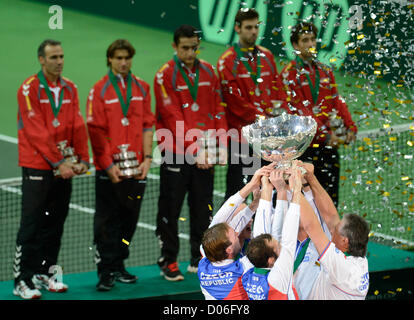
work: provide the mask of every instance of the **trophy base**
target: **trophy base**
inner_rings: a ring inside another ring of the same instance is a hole
[[[279,169],[284,170],[290,169],[292,166],[292,161],[290,160],[286,160],[288,161],[282,161],[278,163],[275,167],[275,169]],[[306,169],[302,167],[298,167],[300,170],[302,175],[306,174]],[[284,173],[283,178],[284,176],[284,180],[288,180],[290,176],[290,174]]]

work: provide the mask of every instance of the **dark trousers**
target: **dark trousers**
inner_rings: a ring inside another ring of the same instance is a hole
[[[231,196],[243,188],[247,182],[251,179],[255,171],[266,165],[271,164],[254,154],[252,148],[248,144],[244,144],[232,141],[228,147],[228,160],[226,180],[226,191],[223,203]]]
[[[315,175],[320,183],[328,193],[331,197],[336,207],[338,203],[339,183],[340,169],[339,158],[339,154],[337,148],[328,148],[321,146],[323,147],[315,148],[309,147],[305,152],[299,159],[305,162],[311,162],[314,166],[314,171]]]
[[[212,217],[213,195],[214,173],[214,168],[205,170],[199,169],[195,165],[185,164],[168,164],[162,163],[160,169],[160,194],[158,204],[157,225],[156,234],[160,240],[161,254],[165,261],[169,262],[173,262],[177,260],[179,250],[178,221],[184,200],[185,196],[188,191],[188,202],[190,218],[190,232],[191,264],[197,263],[201,256],[200,251],[201,240],[204,232],[208,227]]]
[[[124,267],[124,260],[128,258],[129,254],[129,244],[132,240],[137,224],[146,184],[146,180],[127,179],[115,184],[110,181],[105,171],[97,171],[95,180],[96,186],[96,211],[94,217],[94,241],[96,245],[96,260],[98,275],[122,270]]]
[[[57,263],[65,221],[68,213],[72,187],[71,180],[65,180],[60,178],[56,178],[51,170],[41,170],[22,167],[22,202],[20,226],[17,234],[15,258],[13,269],[16,284],[20,280],[28,281],[35,274],[47,274],[51,275],[54,272],[49,273],[49,268]]]

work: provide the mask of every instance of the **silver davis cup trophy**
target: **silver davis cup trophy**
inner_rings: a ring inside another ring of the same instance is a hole
[[[124,178],[129,178],[134,176],[140,173],[140,170],[138,169],[139,163],[136,153],[132,151],[128,151],[129,144],[123,144],[117,147],[121,150],[121,152],[113,155],[113,157],[115,161],[115,165],[117,165],[121,172],[121,176]]]
[[[79,163],[79,159],[77,155],[75,155],[75,151],[73,147],[67,146],[67,140],[64,140],[57,143],[57,147],[61,153],[64,158],[64,161],[75,165]],[[58,169],[54,170],[54,176],[60,176],[60,173]]]
[[[308,147],[316,134],[317,124],[315,120],[310,116],[298,116],[284,113],[279,116],[265,119],[263,116],[258,116],[254,124],[242,127],[242,133],[244,137],[252,147],[254,152],[265,160],[271,162],[278,162],[277,168],[289,168],[293,160],[301,156]]]

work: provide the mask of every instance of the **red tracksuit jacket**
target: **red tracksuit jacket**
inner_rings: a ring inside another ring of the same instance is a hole
[[[287,100],[293,108],[288,108],[284,107],[289,113],[304,116],[311,116],[317,121],[317,132],[312,143],[321,144],[323,145],[327,143],[327,138],[331,131],[329,120],[329,114],[334,108],[338,111],[337,115],[343,119],[344,125],[347,129],[357,132],[357,128],[352,120],[351,115],[344,100],[339,96],[337,89],[337,85],[332,70],[319,62],[313,65],[319,69],[320,79],[319,93],[316,105],[313,101],[312,95],[305,72],[303,71],[302,67],[298,66],[296,61],[291,61],[283,70],[280,74],[288,96]],[[310,70],[309,66],[305,64],[304,68],[309,74],[311,81],[315,84],[315,72]]]
[[[89,166],[88,142],[86,127],[79,108],[78,93],[75,84],[66,78],[62,77],[58,80],[58,85],[64,93],[61,109],[57,117],[60,124],[57,128],[51,124],[55,117],[52,110],[48,97],[36,74],[26,79],[17,91],[18,109],[17,123],[18,125],[18,136],[19,166],[43,170],[51,170],[57,167],[64,159],[57,147],[57,143],[67,139],[67,146],[72,146],[81,161]],[[49,87],[54,87],[47,79]]]
[[[204,60],[197,59],[192,72],[195,72],[196,65],[199,65],[199,83],[196,101],[198,108],[192,108],[194,102],[187,85],[177,66],[173,58],[162,66],[158,71],[154,79],[154,90],[156,101],[156,125],[158,142],[161,149],[178,154],[184,154],[188,152],[195,155],[198,151],[198,147],[186,149],[196,141],[196,137],[189,139],[183,139],[179,132],[183,132],[185,138],[185,134],[191,129],[199,129],[202,131],[206,131],[210,129],[222,130],[223,134],[218,131],[218,136],[221,146],[227,146],[227,126],[225,110],[221,97],[220,89],[217,77],[212,66]],[[163,138],[164,133],[160,129],[166,129],[172,132],[174,136],[172,143]],[[183,68],[187,75],[189,74],[187,68]],[[184,125],[179,125],[178,121],[182,122]]]
[[[274,103],[279,102],[286,105],[286,96],[279,78],[273,55],[269,50],[261,46],[256,46],[253,54],[260,54],[260,64],[261,72],[260,77],[263,81],[258,83],[258,91],[257,93],[256,86],[244,64],[238,58],[235,48],[236,44],[224,52],[219,59],[217,65],[224,101],[227,107],[226,111],[229,128],[237,128],[239,136],[242,127],[255,122],[257,114],[265,115],[270,113]],[[248,63],[252,68],[252,72],[257,72],[257,56],[253,61],[249,58]],[[250,57],[245,52],[244,57]]]
[[[134,151],[139,162],[143,162],[143,131],[148,130],[152,130],[155,120],[151,108],[150,86],[144,81],[132,74],[132,96],[127,115],[129,122],[129,126],[125,126],[120,122],[124,117],[118,97],[114,88],[111,83],[107,74],[96,83],[91,90],[88,98],[86,107],[87,125],[92,147],[95,166],[97,170],[108,170],[113,164],[113,155],[121,152],[118,146],[124,144],[129,144],[128,151]],[[127,85],[125,78],[123,81],[117,77],[118,85],[125,100]]]

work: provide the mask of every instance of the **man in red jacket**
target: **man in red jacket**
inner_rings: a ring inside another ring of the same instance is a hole
[[[312,23],[301,23],[292,28],[291,42],[297,54],[296,60],[290,62],[282,71],[281,75],[288,97],[289,106],[285,109],[290,113],[305,116],[311,116],[317,121],[317,132],[310,146],[302,156],[303,161],[312,162],[315,168],[315,174],[337,205],[339,178],[339,155],[337,149],[341,142],[347,144],[355,141],[357,129],[353,121],[343,98],[339,95],[336,82],[331,68],[323,64],[316,59],[316,41],[318,30]]]
[[[285,103],[285,94],[279,78],[273,55],[270,50],[256,44],[259,28],[259,15],[255,9],[241,8],[235,16],[235,30],[239,37],[239,42],[235,44],[224,52],[219,59],[217,65],[224,101],[226,105],[226,112],[229,129],[233,129],[229,146],[229,157],[226,184],[227,186],[225,200],[243,187],[243,176],[248,175],[247,167],[260,167],[265,163],[258,162],[255,166],[254,159],[259,159],[252,156],[252,151],[241,133],[241,128],[254,122],[259,114],[267,117],[278,115],[282,109],[281,108]]]
[[[221,100],[218,80],[211,65],[196,57],[200,42],[194,26],[182,25],[175,31],[173,47],[176,52],[173,58],[162,66],[156,74],[154,81],[154,91],[156,99],[157,137],[163,159],[160,170],[160,191],[156,233],[160,240],[161,246],[161,254],[158,263],[166,279],[172,281],[178,281],[184,278],[177,265],[177,257],[179,249],[178,227],[177,223],[185,196],[188,191],[188,199],[190,210],[190,235],[191,259],[188,271],[196,272],[201,255],[199,250],[203,233],[209,225],[212,211],[212,202],[214,175],[214,166],[217,162],[216,151],[221,151],[219,162],[225,163],[227,156],[226,152],[227,128],[224,108]],[[218,141],[222,148],[216,149]]]
[[[44,40],[38,48],[38,59],[41,65],[41,70],[25,80],[17,92],[18,108],[18,118],[17,116],[19,164],[22,168],[22,214],[16,242],[16,251],[13,270],[15,278],[14,294],[26,299],[40,298],[41,294],[39,290],[44,288],[53,292],[63,292],[67,290],[67,285],[50,277],[54,272],[56,266],[64,224],[68,212],[71,193],[71,178],[76,175],[85,173],[89,167],[89,160],[86,127],[79,109],[77,86],[68,79],[61,76],[65,59],[60,41]]]
[[[113,42],[107,49],[107,64],[109,68],[108,73],[97,82],[91,90],[86,104],[87,125],[93,152],[94,162],[96,169],[96,212],[94,218],[94,240],[96,244],[96,261],[99,280],[96,290],[103,291],[111,290],[115,280],[125,283],[133,283],[137,280],[136,276],[131,274],[125,269],[124,262],[129,256],[129,251],[128,247],[135,231],[146,184],[146,179],[152,160],[152,144],[154,116],[151,111],[150,88],[148,84],[134,75],[130,71],[135,50],[128,40],[120,39]]]

